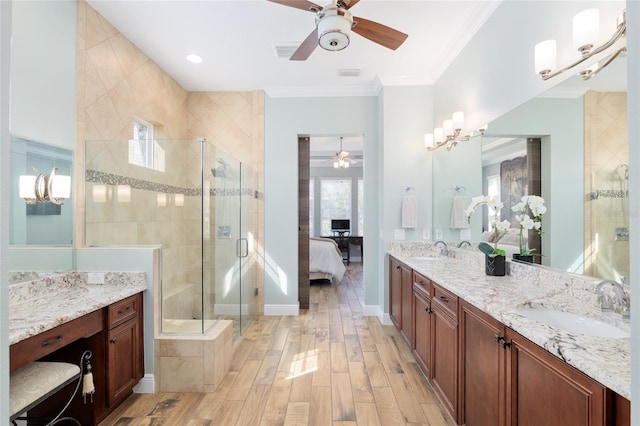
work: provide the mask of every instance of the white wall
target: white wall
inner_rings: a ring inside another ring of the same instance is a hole
[[[481,161],[482,137],[476,136],[465,142],[461,142],[449,152],[442,148],[432,153],[434,174],[433,179],[434,215],[434,240],[439,239],[449,243],[457,243],[463,240],[474,241],[480,241],[483,215],[480,210],[475,213],[470,224],[471,237],[462,238],[459,230],[454,230],[450,228],[453,200],[456,195],[465,195],[468,205],[473,197],[482,195],[482,187],[483,183]],[[436,238],[435,229],[441,229],[442,237]],[[463,191],[456,191],[455,186],[465,187]]]
[[[9,77],[10,55],[11,15],[12,1],[0,1],[0,193],[9,194],[9,160],[10,156],[9,119]],[[2,422],[6,421],[9,410],[9,349],[8,326],[9,321],[8,306],[8,264],[0,261],[0,418]],[[5,197],[0,197],[0,259],[6,259],[8,252],[9,230],[9,200]]]
[[[70,0],[56,1],[13,1],[13,28],[11,52],[11,116],[10,131],[12,135],[74,150],[75,146],[75,136],[76,50],[77,2]]]
[[[277,312],[269,307],[298,307],[298,259],[297,252],[298,230],[298,190],[297,169],[298,135],[328,135],[363,134],[365,165],[364,171],[365,191],[365,210],[364,253],[379,253],[377,209],[378,203],[377,151],[380,142],[377,129],[377,102],[375,97],[293,98],[273,98],[266,96],[265,101],[265,292],[265,311]],[[379,288],[377,283],[376,262],[364,262],[364,273],[367,278],[367,287]],[[372,301],[369,291],[365,288],[365,304],[377,303],[377,299]]]

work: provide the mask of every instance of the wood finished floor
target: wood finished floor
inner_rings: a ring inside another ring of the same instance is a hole
[[[310,310],[301,310],[299,316],[267,316],[255,320],[236,345],[231,369],[215,393],[177,393],[133,394],[99,426],[162,425],[206,426],[211,425],[321,425],[341,426],[436,425],[449,426],[453,424],[443,413],[435,395],[419,369],[407,345],[393,326],[383,326],[376,317],[365,317],[362,313],[363,299],[362,264],[350,264],[342,282],[338,285],[312,284],[310,294]]]

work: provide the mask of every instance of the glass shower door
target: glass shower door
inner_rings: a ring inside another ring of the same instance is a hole
[[[209,249],[204,251],[205,261],[205,282],[208,283],[210,307],[205,307],[211,318],[234,320],[234,336],[243,332],[257,311],[254,290],[256,286],[255,248],[255,201],[251,187],[255,174],[249,168],[233,157],[217,148],[208,146],[209,154],[205,154],[205,158],[210,159],[209,192],[209,205],[205,207],[205,223],[209,222],[205,227],[209,232],[210,241],[204,243]]]

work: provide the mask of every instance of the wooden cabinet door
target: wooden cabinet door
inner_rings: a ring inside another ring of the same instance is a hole
[[[398,329],[401,329],[401,318],[402,296],[402,279],[401,262],[390,256],[389,259],[389,313],[392,321]]]
[[[504,339],[511,345],[507,352],[507,376],[509,380],[507,387],[507,417],[511,424],[519,426],[555,425],[572,426],[598,426],[606,424],[605,413],[605,387],[507,327]]]
[[[505,367],[506,351],[499,340],[504,337],[505,328],[503,324],[463,300],[460,306],[459,326],[460,336],[460,386],[460,422],[469,426],[500,426],[505,425],[506,418],[505,395]]]
[[[112,406],[117,402],[129,395],[134,387],[138,382],[140,378],[140,347],[142,343],[140,337],[140,324],[139,317],[134,318],[108,331],[107,342],[107,394],[108,406]]]
[[[413,328],[413,312],[412,308],[413,300],[413,272],[411,268],[401,263],[400,265],[401,277],[401,295],[402,301],[401,312],[400,331],[408,345],[412,348]]]
[[[413,297],[414,324],[413,345],[412,349],[419,366],[421,367],[426,377],[430,380],[431,376],[432,355],[431,328],[432,321],[431,320],[432,315],[430,299],[425,292],[418,290],[414,290]]]
[[[442,403],[457,422],[458,392],[458,334],[457,321],[448,314],[445,308],[441,307],[437,300],[433,300],[431,305],[432,311],[432,318],[433,324],[431,329],[432,333],[433,360],[432,371],[432,386],[441,399]]]

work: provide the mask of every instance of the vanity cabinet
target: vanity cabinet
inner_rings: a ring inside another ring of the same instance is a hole
[[[504,339],[508,346],[506,352],[507,402],[507,418],[510,424],[521,426],[528,425],[598,426],[608,424],[605,412],[605,404],[607,391],[605,387],[507,327]]]
[[[432,288],[431,281],[422,275],[415,272],[413,274],[413,309],[414,317],[413,322],[414,326],[413,333],[413,345],[411,348],[415,358],[427,378],[431,379],[432,353],[432,335],[431,328],[432,324],[431,293]]]
[[[483,312],[463,300],[460,306],[461,393],[460,423],[469,426],[518,425],[573,425],[592,426],[608,424],[605,414],[607,389],[600,384]]]
[[[390,257],[390,275],[389,279],[390,285],[390,316],[392,320],[401,333],[407,343],[411,346],[411,342],[413,326],[412,309],[413,294],[412,285],[412,269],[395,258]]]
[[[460,423],[469,426],[504,426],[506,421],[505,361],[506,353],[501,340],[505,333],[505,328],[503,324],[463,300],[460,304],[459,326],[460,330]]]
[[[432,337],[432,358],[431,381],[432,386],[453,419],[457,421],[458,407],[458,300],[456,296],[434,283],[433,284],[433,294],[431,306],[433,323],[431,327]]]
[[[130,394],[144,374],[142,341],[142,296],[138,294],[110,306],[107,311],[107,349],[106,353],[107,359],[107,403],[109,407],[113,406]]]
[[[36,360],[51,361],[61,361],[78,364],[82,353],[86,350],[93,352],[90,360],[95,388],[95,393],[85,400],[79,392],[72,401],[66,413],[74,417],[83,425],[97,425],[128,396],[144,374],[143,323],[143,303],[142,292],[108,306],[11,345],[10,349],[11,371]],[[32,417],[50,417],[58,412],[73,391],[77,382],[74,381],[63,390],[51,396],[41,404],[28,412]],[[40,424],[35,421],[28,424]]]

